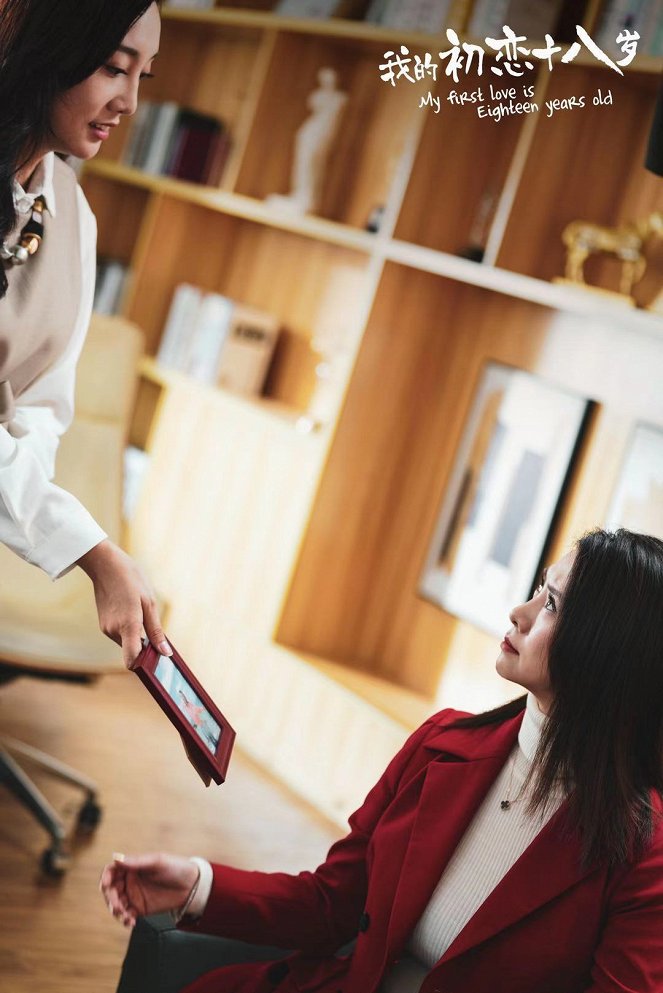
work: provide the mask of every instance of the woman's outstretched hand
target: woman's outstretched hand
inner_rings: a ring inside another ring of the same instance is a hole
[[[92,580],[101,631],[122,647],[123,660],[127,668],[131,668],[141,650],[141,641],[143,629],[155,649],[162,655],[171,655],[172,651],[164,635],[154,593],[139,567],[130,556],[106,538],[80,558],[77,563]]]
[[[105,866],[101,875],[99,887],[111,913],[127,927],[133,927],[138,917],[175,910],[183,907],[198,879],[199,867],[187,858],[165,854],[148,854],[139,856],[116,855],[113,861]]]

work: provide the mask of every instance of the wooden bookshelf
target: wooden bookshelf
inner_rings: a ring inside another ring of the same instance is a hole
[[[551,554],[561,552],[581,531],[602,521],[630,430],[639,419],[663,426],[663,317],[643,309],[663,287],[663,242],[650,245],[648,274],[638,289],[639,308],[622,307],[605,291],[614,288],[615,266],[593,258],[586,268],[592,289],[555,284],[564,271],[561,231],[572,218],[613,226],[663,209],[663,185],[642,164],[663,59],[639,58],[621,77],[583,52],[570,66],[540,67],[527,77],[542,111],[497,122],[448,103],[450,89],[474,88],[479,80],[385,84],[377,71],[388,46],[406,44],[412,52],[439,51],[446,38],[380,28],[357,19],[308,20],[279,17],[259,2],[200,11],[165,8],[158,77],[144,95],[222,118],[233,135],[232,153],[218,188],[148,174],[121,162],[127,129],[105,145],[103,157],[87,164],[82,183],[98,218],[102,252],[132,265],[123,312],[145,330],[147,350],[131,440],[150,451],[153,460],[132,528],[132,543],[171,605],[170,635],[242,727],[256,757],[335,817],[361,798],[346,782],[330,800],[316,762],[336,776],[320,745],[333,734],[330,721],[346,720],[359,741],[369,724],[378,767],[425,710],[464,702],[454,696],[458,673],[490,671],[495,659],[493,639],[418,596],[419,577],[481,364],[492,359],[529,370],[599,402],[598,410],[555,532]],[[163,371],[154,362],[173,291],[186,281],[277,315],[284,329],[262,399],[250,402]],[[332,66],[349,98],[318,216],[291,216],[265,202],[268,193],[286,193],[292,142],[319,67]],[[321,421],[308,416],[320,388],[321,343],[331,334],[340,354]],[[611,89],[614,105],[545,115],[545,100]],[[309,758],[297,753],[297,719],[321,735]],[[604,5],[594,0],[582,5],[587,30],[598,25]],[[449,23],[461,32],[468,23],[470,4],[455,3]],[[428,89],[441,99],[442,114],[417,106]],[[510,688],[491,684],[482,705],[505,700]],[[385,208],[379,232],[365,230],[375,206]],[[483,262],[462,257],[471,247],[484,249]]]
[[[163,20],[180,22],[253,29],[267,31],[274,28],[286,32],[295,32],[310,36],[317,35],[342,39],[365,40],[389,46],[404,44],[412,49],[432,50],[440,42],[448,42],[443,32],[438,35],[422,32],[393,29],[362,21],[338,17],[324,19],[298,18],[274,15],[270,10],[256,10],[239,7],[217,7],[213,9],[193,10],[165,6],[162,12]],[[468,36],[466,29],[472,4],[461,0],[452,6],[446,27],[451,27],[469,40],[477,42],[482,40]],[[590,31],[595,27],[605,4],[603,0],[591,0],[583,5],[584,13],[579,22]],[[637,69],[654,73],[659,72],[663,66],[663,59],[640,54],[635,64]],[[576,65],[592,64],[594,60],[592,54],[583,50],[576,58]],[[529,39],[533,47],[544,47],[545,42],[541,39]]]

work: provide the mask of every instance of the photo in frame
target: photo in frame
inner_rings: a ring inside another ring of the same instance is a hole
[[[629,440],[607,514],[606,527],[611,530],[623,527],[663,539],[663,428],[642,422],[635,424]]]
[[[173,657],[161,655],[149,642],[144,641],[143,647],[132,669],[180,733],[187,756],[207,787],[212,780],[219,785],[225,781],[231,753],[235,737],[235,732],[209,695],[171,643]]]
[[[457,452],[419,586],[419,594],[451,613],[497,635],[505,632],[511,607],[528,599],[544,564],[553,526],[594,404],[586,398],[573,394],[524,371],[491,361],[483,368]]]

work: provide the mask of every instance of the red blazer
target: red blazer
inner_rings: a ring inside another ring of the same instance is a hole
[[[398,960],[450,857],[516,741],[522,715],[496,726],[477,729],[451,729],[448,724],[460,715],[448,710],[432,718],[412,735],[350,821],[351,833],[332,847],[322,867],[296,876],[243,871],[216,864],[212,892],[204,915],[193,930],[301,951],[277,965],[247,964],[216,969],[188,987],[184,993],[315,993],[375,993],[388,968]],[[658,818],[653,845],[639,862],[613,870],[581,868],[579,837],[565,829],[566,804],[555,814],[474,915],[424,980],[423,993],[663,993],[663,825],[659,795],[654,798]],[[332,953],[357,936],[353,956],[338,960]]]

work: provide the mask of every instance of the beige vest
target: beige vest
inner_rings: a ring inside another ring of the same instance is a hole
[[[8,266],[6,270],[9,284],[7,294],[0,302],[0,425],[8,423],[13,417],[15,400],[63,354],[71,338],[79,312],[82,288],[82,270],[80,229],[76,177],[70,168],[56,156],[54,174],[56,217],[44,212],[44,240],[37,253],[22,266]]]

